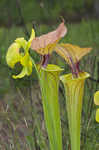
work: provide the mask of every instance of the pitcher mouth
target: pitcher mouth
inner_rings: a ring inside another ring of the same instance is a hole
[[[45,69],[42,65],[42,69],[45,71],[52,72],[60,72],[64,70],[64,69],[59,67],[59,66],[52,64],[47,64],[46,68]]]
[[[73,78],[72,73],[66,74],[67,75],[62,75],[60,78],[61,81],[65,82],[69,82],[74,81],[83,80],[91,76],[90,75],[90,74],[86,72],[79,72],[78,74],[78,78]]]

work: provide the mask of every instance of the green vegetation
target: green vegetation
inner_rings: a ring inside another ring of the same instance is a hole
[[[16,81],[11,78],[11,74],[14,74],[16,71],[16,69],[11,73],[8,68],[6,64],[5,57],[7,50],[10,44],[18,37],[26,36],[24,34],[23,28],[14,26],[10,29],[0,28],[0,53],[1,51],[0,60],[0,107],[1,111],[0,112],[1,124],[2,128],[1,135],[0,147],[2,150],[4,146],[7,149],[31,149],[36,150],[41,149],[48,150],[48,144],[46,131],[44,125],[43,113],[42,108],[40,92],[38,92],[38,88],[37,82],[35,85],[35,80],[38,80],[35,77],[35,72],[29,77],[25,77],[24,79],[20,79]],[[91,46],[93,49],[93,51],[81,61],[81,66],[82,70],[89,72],[94,79],[99,79],[99,58],[98,54],[99,44],[99,21],[89,21],[87,22],[83,21],[79,24],[68,24],[68,33],[62,41],[68,43],[76,44],[84,47]],[[99,124],[96,123],[95,118],[95,113],[96,107],[93,103],[93,96],[96,90],[99,89],[99,84],[88,79],[85,88],[84,102],[82,116],[82,125],[81,142],[81,146],[82,150],[99,150]],[[63,136],[63,140],[64,150],[68,150],[69,145],[68,130],[68,124],[66,127],[66,116],[65,105],[64,107],[65,101],[63,95],[60,91],[60,98],[62,122]],[[37,35],[39,35],[48,31],[55,28],[54,26],[51,27],[44,24],[36,27],[38,32]],[[50,62],[57,64],[62,67],[64,66],[66,72],[69,72],[69,68],[60,57],[55,54],[56,59]],[[32,25],[27,23],[28,30],[31,31]],[[33,56],[38,62],[39,58],[36,54],[35,57],[32,52]],[[17,70],[22,69],[17,66]],[[61,89],[62,87],[61,83],[60,85]]]
[[[8,0],[0,0],[0,10],[2,14],[1,16],[0,14],[0,19],[1,25],[7,25],[9,26],[13,24],[22,24],[21,18],[20,16],[19,7],[21,7],[22,14],[24,18],[25,22],[32,22],[33,20],[33,23],[38,22],[44,22],[44,20],[47,24],[47,22],[51,24],[51,23],[56,21],[56,19],[59,19],[59,16],[63,16],[65,19],[68,15],[69,20],[72,16],[78,16],[83,15],[83,14],[88,12],[88,11],[93,9],[93,6],[94,0],[65,0],[61,2],[61,0],[28,0],[30,1],[24,0],[12,0],[14,1]]]

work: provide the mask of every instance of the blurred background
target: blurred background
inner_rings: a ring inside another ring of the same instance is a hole
[[[99,90],[99,0],[34,0],[0,0],[0,150],[49,150],[48,139],[44,123],[44,118],[42,108],[42,103],[40,90],[37,77],[34,69],[31,76],[16,80],[12,79],[12,74],[18,74],[22,68],[20,66],[16,66],[13,70],[8,67],[5,59],[8,48],[13,41],[18,37],[23,37],[28,40],[31,32],[32,27],[34,27],[37,36],[46,33],[55,29],[59,25],[63,17],[68,30],[68,34],[60,41],[75,44],[84,47],[92,47],[93,51],[82,59],[80,65],[81,69],[90,73],[91,77],[86,81],[84,98],[83,105],[81,130],[81,150],[99,150],[99,124],[95,120],[95,113],[97,107],[94,105],[93,98],[95,91]],[[63,144],[64,150],[70,150],[70,145],[68,129],[67,118],[67,114],[65,110],[65,100],[63,87],[60,82],[59,95],[59,99],[61,110],[61,117],[63,133]],[[57,55],[53,54],[52,58],[50,63],[53,63],[65,68],[64,72],[70,72],[68,65]],[[31,54],[37,63],[40,59],[38,55],[30,51]]]

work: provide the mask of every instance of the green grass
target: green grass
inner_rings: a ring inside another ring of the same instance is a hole
[[[48,150],[48,140],[44,122],[41,100],[40,90],[36,80],[37,80],[36,75],[34,70],[33,73],[30,77],[25,77],[24,79],[14,80],[11,78],[11,74],[16,73],[16,68],[14,71],[10,70],[6,64],[5,57],[8,48],[11,43],[18,37],[23,37],[27,38],[24,33],[23,28],[14,26],[8,29],[6,28],[0,28],[0,87],[0,144],[0,149],[7,149],[7,150],[11,149],[16,150],[16,149],[21,150],[21,149],[25,150],[29,149],[30,150]],[[88,55],[83,58],[81,62],[81,69],[85,71],[89,72],[94,79],[99,79],[99,25],[99,21],[92,20],[87,22],[83,21],[79,24],[67,24],[68,30],[68,34],[60,41],[63,42],[70,43],[82,46],[83,47],[92,47],[93,51]],[[82,150],[99,150],[99,124],[95,120],[95,115],[96,107],[93,102],[93,96],[96,90],[99,90],[99,83],[94,82],[88,79],[86,82],[84,99],[83,104],[82,121],[81,146]],[[69,141],[67,119],[67,115],[65,111],[65,101],[63,96],[60,91],[60,97],[61,115],[63,134],[63,140],[64,150],[69,150]],[[52,26],[47,26],[44,24],[35,26],[37,31],[35,35],[40,35],[54,29],[58,25]],[[54,53],[52,57],[51,63],[59,64],[58,65],[65,68],[65,72],[70,72],[69,68],[61,58]],[[30,33],[32,25],[27,23],[27,27]],[[31,54],[38,62],[39,58],[38,55],[33,55],[34,53]],[[63,88],[61,84],[61,88]]]

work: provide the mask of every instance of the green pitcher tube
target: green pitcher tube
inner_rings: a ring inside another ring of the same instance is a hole
[[[48,64],[46,68],[41,68],[39,73],[40,77],[40,84],[42,96],[43,109],[44,113],[44,117],[49,139],[50,147],[51,150],[62,150],[62,135],[61,126],[60,115],[60,111],[58,99],[58,95],[59,81],[60,80],[59,77],[60,73],[62,70],[64,70],[57,66],[52,64]]]
[[[70,137],[71,145],[71,150],[80,150],[80,127],[81,119],[82,105],[83,93],[84,89],[84,85],[85,79],[89,77],[89,74],[85,72],[80,72],[78,78],[74,78],[73,79],[72,74],[69,74],[61,76],[60,79],[64,85],[66,98],[66,106],[68,118],[69,128]]]

